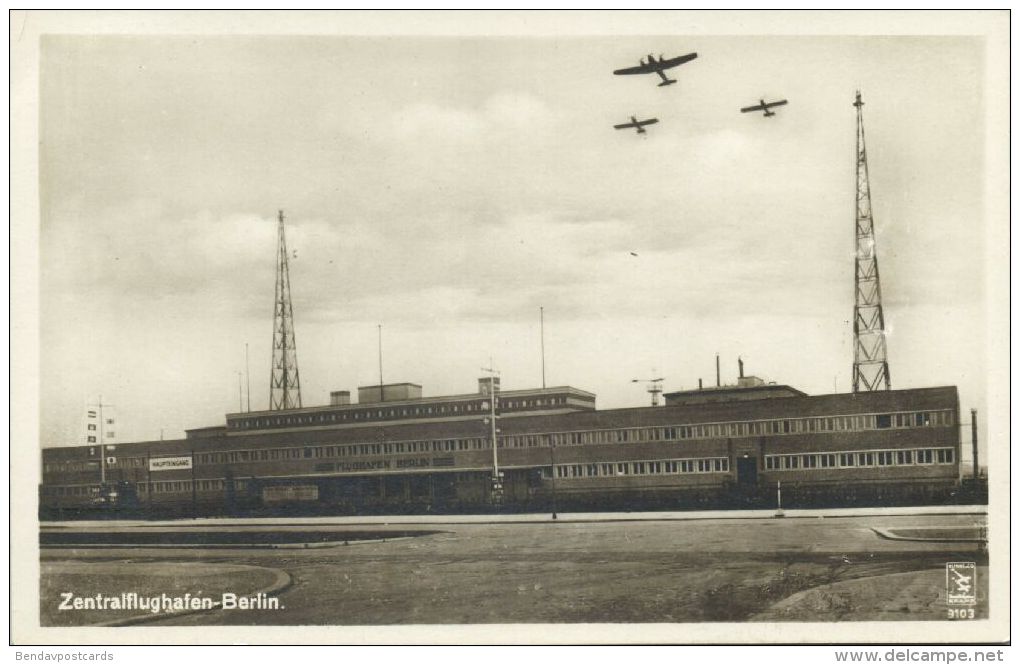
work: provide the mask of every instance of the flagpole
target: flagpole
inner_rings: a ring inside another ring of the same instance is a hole
[[[101,484],[105,486],[106,478],[106,452],[105,447],[103,422],[104,424],[102,397],[100,393],[98,405],[99,421],[99,426],[98,430],[99,434],[99,449],[101,460]]]

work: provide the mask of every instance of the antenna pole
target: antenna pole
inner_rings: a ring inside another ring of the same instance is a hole
[[[544,340],[544,307],[540,307],[540,329],[541,349],[542,389],[546,389],[545,361]]]
[[[244,408],[243,401],[243,391],[242,376],[242,372],[238,371],[237,373],[238,379],[238,387],[239,395],[238,393],[239,401],[239,412],[243,412]]]
[[[862,110],[861,93],[857,91],[854,104],[856,108],[856,175],[855,212],[855,298],[853,328],[854,336],[854,358],[852,374],[852,393],[865,392],[883,389],[889,390],[891,386],[890,374],[887,355],[883,308],[882,304],[868,171]]]
[[[382,327],[381,324],[378,324],[378,349],[379,371],[380,401],[384,401],[383,376],[382,351],[382,335],[381,331]]]
[[[296,352],[296,346],[290,288],[288,255],[285,235],[283,210],[278,211],[278,243],[274,309],[273,352],[269,410],[280,410],[301,408],[300,384]]]
[[[246,391],[247,403],[247,411],[250,412],[250,379],[249,356],[249,345],[246,341],[245,348],[245,374],[247,387]]]

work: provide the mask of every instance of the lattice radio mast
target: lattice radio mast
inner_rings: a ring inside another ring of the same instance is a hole
[[[854,356],[852,389],[854,393],[890,388],[890,375],[887,356],[884,320],[876,250],[864,132],[861,93],[857,91],[854,105],[857,110],[856,194],[855,237],[856,246],[855,269],[854,345]]]
[[[300,387],[290,289],[288,255],[285,237],[283,210],[278,212],[278,243],[275,294],[272,369],[270,393],[270,410],[283,410],[301,407]]]

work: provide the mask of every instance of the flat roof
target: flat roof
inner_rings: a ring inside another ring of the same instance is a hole
[[[785,384],[778,384],[770,383],[761,385],[749,386],[730,385],[718,386],[711,386],[695,389],[670,392],[664,393],[664,397],[685,396],[692,396],[707,392],[722,393],[728,392],[741,393],[781,390],[793,393],[797,396],[806,396],[808,394]]]
[[[487,399],[488,395],[476,392],[445,396],[427,396],[405,399],[398,399],[375,402],[363,402],[339,405],[326,404],[282,411],[278,410],[269,410],[226,413],[226,419],[279,415],[283,413],[290,414],[307,414],[333,411],[354,410],[360,408],[369,408],[388,407]],[[569,386],[557,386],[557,387],[510,390],[500,389],[499,396],[505,398],[552,395],[565,393],[595,401],[596,394]],[[385,384],[389,385],[416,385],[414,384]]]

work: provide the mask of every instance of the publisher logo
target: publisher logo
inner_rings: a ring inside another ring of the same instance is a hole
[[[947,605],[976,605],[976,591],[977,579],[976,566],[974,562],[947,562],[946,568]]]

